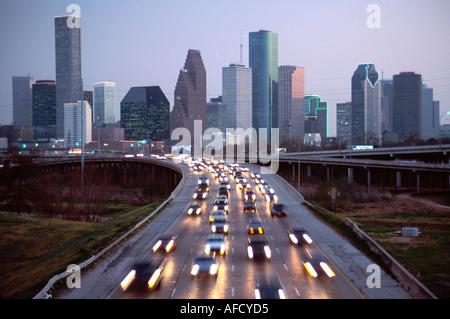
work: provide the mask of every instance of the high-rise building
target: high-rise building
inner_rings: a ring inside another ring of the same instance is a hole
[[[270,141],[271,137],[271,128],[278,128],[278,34],[263,30],[249,33],[249,66],[252,70],[252,125],[256,130],[259,137],[259,128],[267,129],[267,140]]]
[[[76,103],[64,103],[64,138],[66,147],[81,147],[87,144],[92,141],[92,120],[91,107],[87,101],[79,101]],[[83,144],[83,139],[84,141],[84,145]]]
[[[223,102],[227,107],[227,127],[232,129],[241,128],[245,130],[252,127],[252,70],[240,64],[231,64],[227,67],[222,67],[222,98]]]
[[[56,138],[56,82],[53,80],[38,80],[32,87],[33,122],[34,139],[47,139]]]
[[[228,119],[227,114],[227,105],[223,103],[222,95],[218,97],[210,99],[210,102],[207,102],[207,128],[217,128],[224,134],[225,134],[227,126]]]
[[[143,140],[160,141],[169,139],[170,103],[159,86],[147,86],[145,87],[132,87],[122,100],[120,105],[121,109],[121,125],[124,129],[124,135],[126,140],[131,140],[136,141]]]
[[[305,116],[304,119],[304,123],[305,135],[311,133],[316,133],[320,134],[320,137],[323,141],[328,135],[328,102],[322,101],[320,97],[316,95],[311,95],[309,94],[304,97],[305,106],[304,107]]]
[[[424,140],[433,139],[431,138],[438,139],[439,137],[440,126],[439,121],[439,101],[433,101],[433,89],[427,87],[427,85],[424,81],[422,84],[421,113],[421,128],[420,137]]]
[[[94,84],[94,116],[94,124],[98,126],[102,126],[104,124],[112,124],[116,122],[115,110],[116,108],[116,93],[115,82],[98,82]]]
[[[351,80],[352,86],[352,128],[351,132],[352,136],[352,144],[372,144],[379,145],[381,138],[381,88],[379,75],[374,64],[359,64],[353,75]]]
[[[305,130],[304,125],[304,68],[293,66],[279,66],[278,71],[278,118],[279,136],[281,141],[296,138],[303,138]]]
[[[33,126],[32,117],[32,92],[33,78],[29,75],[25,76],[12,76],[13,100],[13,124],[18,126],[31,127]]]
[[[349,144],[351,135],[351,102],[346,102],[342,103],[336,103],[336,121],[337,127],[336,131],[338,143],[341,144]]]
[[[422,95],[422,79],[421,75],[414,72],[401,72],[393,76],[393,131],[398,134],[398,137],[400,141],[410,138],[419,138],[421,133],[421,111]]]
[[[202,135],[206,127],[206,70],[203,63],[200,51],[189,49],[183,69],[180,70],[174,93],[174,106],[170,118],[170,128],[171,136],[173,130],[177,128],[186,128],[191,134],[191,144],[194,148],[194,137],[201,143],[202,136],[194,136],[194,121],[198,120],[202,120]],[[171,141],[175,144],[179,141]]]
[[[56,112],[57,138],[63,138],[65,133],[64,124],[64,103],[76,103],[83,100],[83,87],[81,69],[81,31],[78,23],[73,27],[68,27],[67,20],[74,17],[70,15],[64,15],[55,17],[55,50],[56,72]],[[74,19],[81,19],[79,16]]]

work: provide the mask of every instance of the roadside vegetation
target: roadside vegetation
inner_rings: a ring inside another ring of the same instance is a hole
[[[345,218],[349,218],[376,241],[414,276],[439,298],[450,298],[450,256],[447,251],[450,246],[450,207],[442,209],[441,205],[447,205],[450,201],[450,193],[432,193],[412,194],[406,193],[406,190],[391,191],[375,189],[368,192],[366,188],[354,184],[350,185],[345,181],[329,181],[302,187],[302,194],[307,201],[320,208],[325,214],[312,210],[315,215],[323,220],[344,236],[351,239],[354,244],[377,262],[376,258],[349,229],[345,224]],[[402,226],[411,226],[418,227],[419,237],[402,237],[401,230]],[[331,198],[329,193],[334,188],[340,193],[334,202]]]

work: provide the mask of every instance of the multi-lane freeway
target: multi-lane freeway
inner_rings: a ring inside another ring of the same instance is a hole
[[[255,299],[255,287],[274,278],[281,284],[275,291],[282,289],[285,296],[290,299],[317,298],[410,298],[409,294],[401,288],[399,284],[386,274],[381,271],[381,288],[371,288],[367,287],[367,268],[372,262],[329,228],[318,221],[301,203],[302,197],[277,175],[261,175],[267,184],[271,185],[278,197],[278,202],[287,205],[287,216],[271,216],[270,205],[250,173],[260,171],[257,165],[244,164],[250,171],[242,173],[256,196],[255,201],[256,212],[244,212],[244,192],[230,173],[226,173],[230,183],[227,220],[229,231],[225,234],[226,254],[216,253],[214,257],[218,265],[217,272],[210,276],[194,276],[192,270],[195,258],[205,252],[205,241],[212,232],[210,214],[214,208],[214,203],[218,196],[220,182],[208,170],[194,171],[185,164],[179,164],[186,175],[185,183],[178,195],[162,213],[137,234],[96,262],[92,269],[81,272],[81,288],[66,289],[56,297],[63,298],[112,298],[199,299]],[[164,259],[164,267],[157,288],[134,289],[132,284],[123,289],[124,281],[136,262],[148,262]],[[250,237],[266,238],[270,251],[270,258],[265,257],[260,260],[249,258],[248,243],[248,223],[251,218],[260,219],[264,233]],[[307,231],[313,242],[305,245],[294,245],[288,235],[287,228],[300,226]],[[160,237],[166,235],[176,235],[176,246],[169,252],[153,252],[153,248]],[[200,177],[208,177],[209,189],[206,199],[194,200],[193,195],[197,188]],[[308,270],[308,261],[311,265],[318,259],[327,264],[332,271],[330,278],[316,263],[313,270]],[[188,215],[188,209],[193,203],[202,207],[199,215]]]

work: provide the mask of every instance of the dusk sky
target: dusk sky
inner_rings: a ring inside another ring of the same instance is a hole
[[[12,77],[30,75],[36,80],[55,79],[55,57],[54,16],[69,14],[66,10],[69,4],[77,4],[81,10],[82,69],[84,89],[93,89],[93,83],[101,81],[115,81],[117,90],[117,110],[123,97],[132,86],[160,85],[173,108],[173,95],[179,71],[183,67],[188,49],[200,49],[207,73],[207,100],[222,94],[222,68],[240,60],[240,43],[242,34],[243,62],[248,67],[248,33],[262,29],[278,33],[279,43],[279,65],[294,65],[305,68],[305,94],[316,94],[329,103],[330,136],[335,136],[336,127],[335,122],[336,103],[351,101],[351,77],[359,63],[373,63],[385,80],[402,71],[414,71],[422,75],[423,80],[434,90],[434,100],[440,101],[440,114],[450,110],[450,1],[446,0],[387,0],[315,0],[107,0],[86,1],[82,0],[0,0],[0,123],[9,124],[12,120]],[[366,10],[371,3],[380,7],[380,28],[369,28],[366,21],[372,13]],[[441,122],[450,124],[450,116],[443,116]]]

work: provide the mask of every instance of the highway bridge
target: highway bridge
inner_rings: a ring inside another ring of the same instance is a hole
[[[171,299],[254,299],[256,285],[273,276],[278,277],[288,299],[363,298],[406,299],[411,297],[391,276],[381,270],[379,288],[370,288],[367,284],[373,262],[344,239],[314,217],[303,204],[302,196],[277,174],[263,175],[266,182],[272,186],[278,196],[278,201],[286,205],[289,212],[286,217],[271,217],[269,205],[248,172],[244,173],[256,195],[256,213],[243,212],[243,193],[229,174],[230,182],[229,212],[227,216],[229,231],[226,237],[226,254],[217,257],[218,264],[217,278],[203,278],[193,279],[191,274],[194,258],[205,251],[205,240],[212,230],[209,217],[218,194],[219,182],[207,171],[194,171],[184,163],[176,163],[170,160],[158,160],[162,167],[173,169],[174,175],[165,175],[169,182],[179,182],[175,195],[167,207],[149,224],[132,237],[119,243],[90,266],[88,270],[81,269],[81,287],[61,291],[55,298],[80,299],[115,299],[138,298]],[[121,284],[136,262],[152,260],[161,254],[166,258],[165,269],[158,289],[138,292],[123,290]],[[251,217],[258,217],[262,222],[266,238],[271,250],[271,259],[256,261],[249,258],[246,244],[248,237],[247,225]],[[287,231],[288,227],[299,225],[307,230],[314,241],[306,248],[291,244]],[[328,264],[335,276],[329,277],[316,268],[319,275],[313,276],[304,265],[310,253]],[[152,248],[161,236],[169,234],[178,236],[175,250],[169,253],[154,253]],[[204,200],[194,201],[193,197],[200,176],[206,176],[210,182],[209,193]],[[128,174],[132,174],[134,165],[136,172],[138,163],[155,165],[157,160],[145,158],[129,159]],[[201,206],[202,213],[196,217],[187,214],[188,209],[195,201]],[[117,165],[124,159],[110,159],[96,160],[96,165]],[[241,164],[251,171],[258,171],[259,166],[252,164]]]

